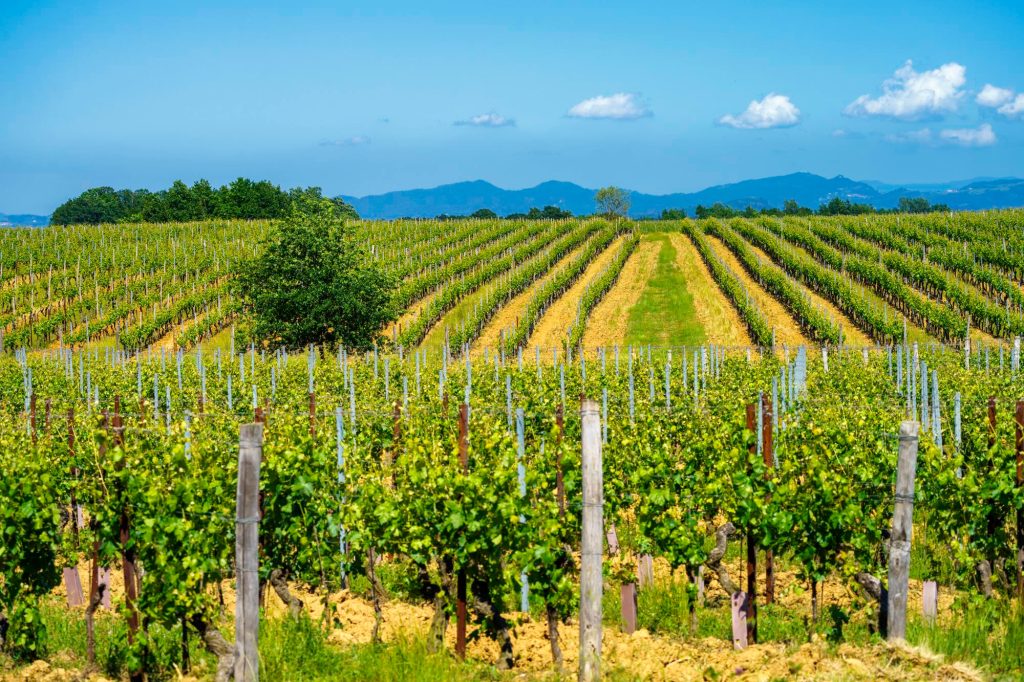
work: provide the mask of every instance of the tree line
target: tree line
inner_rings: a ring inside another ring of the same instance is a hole
[[[933,204],[923,197],[901,197],[897,207],[891,209],[877,208],[869,204],[857,203],[835,196],[829,202],[820,204],[817,210],[801,206],[794,200],[785,200],[782,210],[775,207],[756,209],[748,205],[745,209],[737,209],[719,202],[709,207],[698,205],[695,210],[695,218],[712,218],[756,217],[760,215],[777,216],[791,215],[800,216],[821,215],[826,216],[901,213],[914,213],[947,212],[951,210],[948,205],[939,203]],[[685,209],[667,209],[662,212],[661,219],[678,219],[686,217]]]
[[[255,181],[245,178],[239,178],[229,184],[215,189],[208,180],[200,180],[189,186],[178,179],[166,190],[153,192],[145,189],[134,190],[105,187],[92,188],[60,205],[53,213],[50,222],[57,225],[146,222],[180,222],[213,219],[271,219],[287,217],[294,203],[307,204],[312,200],[324,199],[319,187],[297,188],[286,191],[268,181]],[[335,211],[340,218],[359,219],[356,211],[340,198],[330,198]]]

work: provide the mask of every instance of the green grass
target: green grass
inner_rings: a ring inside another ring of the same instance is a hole
[[[660,244],[657,264],[639,300],[629,312],[625,344],[636,344],[671,341],[673,345],[700,345],[707,339],[704,330],[697,318],[693,298],[686,287],[686,277],[676,263],[676,250],[665,233],[651,233],[641,237],[644,242],[656,241]]]

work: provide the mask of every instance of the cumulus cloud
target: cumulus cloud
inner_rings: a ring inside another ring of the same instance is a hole
[[[768,94],[761,100],[752,100],[744,112],[736,116],[727,114],[718,119],[718,123],[739,129],[762,129],[794,126],[800,121],[800,111],[790,100],[788,96],[772,93]]]
[[[350,137],[334,140],[325,140],[320,143],[320,146],[327,147],[344,147],[357,146],[367,144],[370,142],[370,138],[364,135],[358,135]]]
[[[976,97],[976,101],[980,106],[994,108],[1001,106],[1013,98],[1013,90],[997,87],[987,83]]]
[[[989,123],[984,123],[977,128],[950,129],[942,130],[939,135],[941,140],[951,143],[963,146],[977,147],[994,145],[997,140],[997,136]]]
[[[994,86],[990,84],[986,84],[976,98],[976,102],[982,107],[993,108],[999,113],[1008,117],[1015,117],[1024,113],[1024,93],[1015,94],[1012,90]]]
[[[638,95],[633,93],[617,93],[609,96],[598,96],[583,100],[572,107],[568,112],[568,117],[594,119],[633,120],[652,115],[652,111],[643,103]]]
[[[966,68],[960,64],[951,62],[931,70],[920,72],[914,70],[912,60],[908,61],[894,73],[894,77],[883,82],[883,94],[875,98],[868,95],[860,96],[845,108],[844,113],[850,116],[879,116],[907,120],[915,120],[927,115],[932,115],[955,110],[964,93],[962,88],[966,82]]]
[[[490,127],[492,128],[514,126],[515,124],[514,120],[505,117],[493,112],[489,113],[481,114],[462,120],[455,121],[453,125],[460,126]]]

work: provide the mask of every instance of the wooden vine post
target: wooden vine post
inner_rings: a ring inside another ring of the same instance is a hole
[[[1024,487],[1024,400],[1017,400],[1015,413],[1016,421],[1016,488]],[[1024,602],[1024,509],[1018,509],[1016,513],[1017,574],[1017,583],[1018,599]]]
[[[888,612],[887,635],[890,640],[905,638],[909,572],[912,531],[914,494],[919,424],[914,421],[903,421],[900,427],[894,511],[892,530],[890,541],[888,583]]]
[[[756,535],[752,527],[747,527],[746,556],[746,597],[744,607],[746,618],[746,628],[747,644],[757,643],[757,605],[756,600],[757,578],[757,557],[758,545]],[[756,434],[756,420],[754,404],[746,404],[746,427],[752,434]],[[756,455],[756,439],[753,439],[749,447],[750,454]]]
[[[138,586],[135,565],[135,553],[130,548],[130,520],[127,507],[122,500],[122,505],[119,522],[119,538],[122,550],[122,565],[125,590],[125,603],[127,612],[128,634],[128,642],[130,647],[134,642],[139,628],[139,616],[135,606],[138,596]],[[115,396],[112,424],[113,440],[115,447],[124,448],[124,428],[121,413],[120,396]],[[144,676],[141,669],[137,668],[129,671],[129,677],[132,682],[142,681]],[[119,471],[124,469],[125,463],[125,458],[123,454],[118,460],[117,467]]]
[[[234,678],[241,682],[254,682],[258,680],[259,573],[259,483],[263,441],[263,424],[256,423],[241,426],[236,501],[236,608],[235,612],[236,650]]]
[[[457,577],[456,596],[456,655],[464,659],[466,654],[467,618],[467,581],[465,567],[460,567]],[[464,473],[468,473],[468,407],[467,403],[460,403],[459,414],[458,449],[460,464]]]
[[[773,408],[770,396],[766,393],[762,397],[762,448],[764,463],[767,469],[774,469],[773,434],[772,430]],[[766,580],[765,591],[765,602],[769,605],[774,604],[775,590],[774,559],[772,550],[768,549],[765,553],[765,576]]]
[[[583,499],[579,613],[580,625],[579,682],[590,682],[600,679],[602,620],[603,502],[603,476],[600,414],[598,404],[592,400],[583,400],[581,409],[582,429],[582,495]]]
[[[80,575],[77,566],[63,568],[63,576],[68,604],[72,607],[81,606],[84,602],[84,598]],[[78,475],[78,469],[72,464],[70,472],[72,482],[70,492],[70,504],[71,524],[76,551],[78,547],[81,517],[77,499],[76,490]],[[74,412],[73,408],[69,408],[67,415],[68,434],[67,439],[69,459],[74,461],[75,453]],[[47,423],[49,420],[50,400],[47,398]]]

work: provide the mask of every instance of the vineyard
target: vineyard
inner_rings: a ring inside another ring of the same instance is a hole
[[[52,657],[62,636],[73,665],[116,676],[170,678],[185,671],[225,680],[233,664],[233,584],[246,571],[258,571],[262,607],[313,618],[321,637],[350,647],[402,640],[403,625],[429,652],[456,651],[485,666],[462,663],[438,676],[472,678],[575,670],[584,563],[584,447],[588,432],[600,443],[605,672],[626,679],[713,679],[733,675],[835,679],[980,679],[1021,675],[1024,627],[1024,380],[1018,339],[1024,332],[1024,212],[748,219],[639,223],[593,219],[358,222],[351,227],[374,261],[398,279],[400,316],[370,352],[313,348],[290,353],[244,335],[243,311],[228,285],[234,264],[255,254],[271,223],[227,222],[9,230],[0,234],[0,533],[0,634],[5,652],[18,661]],[[890,537],[900,503],[913,507],[907,640],[944,651],[946,658],[885,644],[887,574],[899,544]],[[258,515],[238,517],[240,426],[261,423]],[[896,487],[904,419],[918,422],[910,495]],[[258,568],[236,564],[236,539],[257,523]],[[734,652],[733,601],[746,594],[746,649]],[[465,617],[473,630],[467,643],[453,625]],[[276,679],[269,655],[258,664],[268,679]]]

